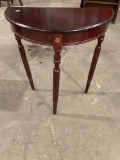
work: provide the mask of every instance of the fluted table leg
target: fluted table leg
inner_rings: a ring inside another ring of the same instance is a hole
[[[32,90],[36,90],[35,89],[32,77],[30,69],[26,55],[23,44],[22,45],[21,39],[22,38],[20,38],[16,35],[15,34],[16,41],[17,39],[19,51],[23,62],[24,66],[28,79],[31,86]]]
[[[53,70],[53,113],[55,116],[57,109],[58,96],[59,90],[59,84],[60,74],[60,70],[59,66],[61,58],[60,54],[62,47],[62,35],[60,34],[54,34],[53,37],[53,46],[55,53],[54,58],[54,62],[55,66]]]
[[[102,37],[101,35],[98,39],[98,43],[95,49],[92,61],[90,69],[88,76],[88,78],[86,86],[85,93],[87,93],[89,89],[91,82],[91,81],[93,77],[96,66],[99,56],[101,49],[101,45],[104,39],[104,34]]]

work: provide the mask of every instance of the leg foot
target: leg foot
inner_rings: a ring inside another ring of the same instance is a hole
[[[23,6],[22,0],[19,0],[21,6]]]
[[[57,106],[57,102],[56,105],[53,101],[53,115],[56,115]]]

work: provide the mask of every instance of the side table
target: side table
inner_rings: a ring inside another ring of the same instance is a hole
[[[113,16],[113,9],[95,8],[50,8],[28,7],[8,7],[5,12],[6,19],[10,22],[12,30],[18,43],[18,46],[20,53],[28,79],[33,90],[35,89],[30,69],[25,52],[24,47],[20,39],[24,39],[31,42],[46,45],[52,45],[55,53],[54,58],[54,62],[55,66],[53,70],[53,114],[56,114],[58,98],[59,89],[60,69],[59,67],[61,59],[60,53],[62,49],[62,46],[70,45],[74,45],[88,42],[98,38],[98,43],[95,49],[91,65],[85,90],[85,93],[87,93],[92,79],[101,49],[101,44],[104,39],[105,33],[111,20]]]

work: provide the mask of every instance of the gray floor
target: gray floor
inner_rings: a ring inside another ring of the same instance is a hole
[[[54,55],[52,47],[37,45],[24,41],[22,42],[25,46],[33,77],[36,89],[36,91],[32,91],[28,82],[13,34],[10,29],[9,23],[4,19],[4,11],[8,5],[3,1],[0,10],[0,160],[120,160],[120,11],[115,25],[110,24],[102,47],[102,51],[99,60],[93,80],[89,92],[89,94],[85,95],[84,90],[91,61],[94,49],[96,45],[96,40],[85,44],[69,47],[64,47],[62,51],[60,90],[58,108],[58,112],[56,116],[52,116],[52,83],[53,61],[53,55]],[[23,2],[25,6],[38,6],[79,7],[79,0],[24,0]],[[14,6],[20,3],[16,0]]]

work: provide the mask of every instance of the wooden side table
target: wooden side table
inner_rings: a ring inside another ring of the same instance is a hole
[[[86,7],[97,7],[112,8],[114,11],[114,15],[112,21],[112,23],[115,23],[118,11],[120,4],[120,0],[81,0],[80,8],[81,6],[81,8]]]
[[[13,5],[14,0],[0,0],[0,8],[1,6],[1,1],[6,1],[7,2],[9,7],[10,7],[10,1]],[[19,0],[21,6],[23,6],[22,0]]]
[[[101,44],[104,39],[105,33],[111,20],[113,16],[113,12],[112,9],[94,8],[82,8],[84,9],[78,8],[42,8],[36,7],[38,8],[26,7],[8,7],[5,12],[6,19],[10,22],[12,30],[18,43],[18,46],[23,63],[32,89],[35,89],[31,73],[25,52],[24,47],[20,39],[24,39],[31,42],[36,43],[47,45],[52,45],[55,53],[54,58],[54,62],[55,66],[53,70],[53,114],[56,114],[58,98],[59,88],[60,70],[59,66],[61,59],[60,53],[62,49],[62,46],[70,45],[74,45],[88,42],[98,38],[98,43],[95,49],[90,69],[86,86],[85,93],[87,93],[92,79],[101,49]]]

